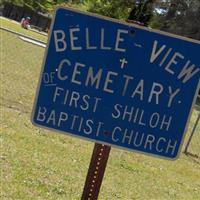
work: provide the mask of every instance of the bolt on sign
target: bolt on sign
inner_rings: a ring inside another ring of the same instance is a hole
[[[200,47],[200,42],[149,29],[88,13],[84,13],[73,9],[59,8],[55,12],[39,82],[32,117],[32,121],[35,125],[101,143],[130,150],[175,160],[179,155],[188,120],[197,92],[200,75],[200,61],[199,57]]]

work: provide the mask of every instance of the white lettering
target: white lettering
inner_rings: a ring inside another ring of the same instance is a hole
[[[61,96],[60,95],[59,89],[60,91],[64,91],[64,89],[59,87],[58,87],[57,86],[54,93],[53,102],[55,102],[57,98],[57,96]]]
[[[67,113],[63,112],[61,112],[59,118],[58,123],[58,127],[60,127],[61,122],[67,121],[68,117]]]
[[[116,110],[116,114],[114,113],[112,113],[112,117],[115,118],[115,119],[120,117],[120,110],[119,109],[122,108],[122,105],[118,104],[115,104],[114,109],[115,112]],[[118,108],[118,107],[119,107],[120,108]]]
[[[144,86],[144,81],[145,80],[141,79],[138,84],[131,97],[134,98],[136,94],[138,94],[141,101],[143,100]]]
[[[118,73],[110,71],[107,73],[106,80],[104,85],[104,89],[103,90],[110,93],[114,93],[114,90],[108,88],[108,85],[114,82],[113,81],[110,77],[113,75],[113,76],[117,76],[118,74]]]
[[[165,70],[172,74],[174,74],[174,71],[171,69],[169,68],[173,65],[171,64],[177,65],[177,61],[176,58],[179,58],[184,59],[184,56],[178,52],[176,52],[171,59],[165,68]]]
[[[93,49],[97,49],[97,47],[95,46],[91,46],[90,43],[90,39],[89,30],[90,29],[86,28],[86,49],[92,50]]]
[[[115,46],[115,49],[116,51],[125,52],[126,50],[127,49],[119,48],[119,44],[124,41],[124,38],[121,37],[122,32],[124,34],[128,34],[128,30],[126,30],[118,29],[117,34]]]
[[[167,148],[165,152],[166,153],[168,153],[171,148],[171,155],[173,155],[177,145],[177,141],[173,142],[175,143],[173,145],[171,140],[169,140],[168,143]]]
[[[46,117],[45,115],[47,110],[44,106],[43,108],[39,107],[37,117],[37,121],[44,122],[46,118]]]
[[[76,79],[77,75],[80,75],[81,73],[81,71],[79,69],[86,66],[85,65],[85,64],[80,63],[76,63],[74,67],[74,70],[72,75],[71,82],[76,84],[81,85],[81,82],[77,80]]]
[[[55,127],[56,123],[56,119],[55,110],[52,110],[46,122],[47,124],[51,122],[52,122]]]
[[[159,113],[153,113],[150,119],[150,120],[149,124],[151,128],[153,128],[157,127],[160,119],[160,117]]]
[[[165,130],[166,129],[168,131],[171,124],[172,117],[171,116],[167,119],[169,120],[167,122],[166,117],[165,114],[162,120],[160,128],[161,130],[164,129],[164,128],[163,128],[165,124],[166,126]]]
[[[61,52],[66,50],[67,46],[67,45],[64,39],[65,39],[65,32],[62,30],[55,30],[54,33],[54,41],[56,49],[56,52]],[[60,38],[59,36],[60,34]]]
[[[194,69],[196,66],[194,64],[190,66],[189,67],[190,61],[187,61],[187,62],[181,71],[178,76],[178,80],[179,79],[183,78],[182,82],[185,83],[190,79],[196,74],[200,71],[200,68],[198,68],[194,70]]]
[[[59,79],[63,81],[67,79],[69,77],[67,76],[61,76],[61,71],[65,63],[69,66],[71,66],[71,64],[69,60],[67,59],[65,59],[61,61],[58,68],[58,73],[57,74]]]
[[[170,96],[169,97],[168,105],[166,106],[171,107],[172,103],[173,100],[175,96],[179,93],[180,89],[176,89],[173,93],[171,86],[168,87]]]
[[[161,84],[157,83],[154,82],[152,88],[151,87],[151,92],[149,97],[148,102],[151,102],[153,97],[154,96],[155,96],[156,102],[156,104],[159,104],[159,96],[162,92],[163,90],[163,86]]]
[[[152,144],[153,144],[155,140],[155,136],[153,135],[147,135],[147,136],[144,147],[146,149],[148,145],[149,147],[149,149],[152,150]]]
[[[77,39],[78,41],[78,36],[77,38],[74,34],[76,33],[74,32],[80,32],[80,28],[72,28],[69,30],[70,34],[70,38],[71,50],[80,50],[83,48],[79,46],[75,46],[75,44],[74,44]]]
[[[156,144],[156,151],[161,153],[162,151],[163,153],[164,149],[159,147],[161,142],[166,142],[166,139],[162,137],[160,138],[159,138]],[[162,146],[162,145],[161,144],[161,146]]]
[[[104,44],[104,33],[105,35],[104,30],[102,27],[101,32],[101,39],[100,48],[104,50],[111,50],[111,47],[106,47]]]
[[[157,51],[157,46],[158,42],[159,41],[155,40],[153,46],[152,53],[151,51],[150,63],[153,63],[157,58],[163,51],[166,47],[166,45],[164,45],[158,50]]]
[[[128,129],[125,129],[122,141],[122,143],[125,143],[125,140],[128,139],[128,144],[130,144],[133,136],[133,130],[130,131],[130,135],[128,132]]]
[[[119,141],[119,138],[115,138],[115,135],[117,130],[121,132],[123,130],[119,127],[115,127],[113,131],[112,132],[112,141],[117,142]]]
[[[92,133],[92,129],[93,121],[91,120],[87,120],[86,123],[87,128],[88,129],[84,128],[84,132],[86,135],[90,135]]]
[[[99,87],[100,82],[102,74],[102,71],[104,70],[101,69],[100,68],[94,77],[93,69],[94,68],[90,67],[89,68],[85,84],[87,86],[88,86],[90,81],[92,83],[89,85],[93,86],[96,82],[95,88],[98,89]]]

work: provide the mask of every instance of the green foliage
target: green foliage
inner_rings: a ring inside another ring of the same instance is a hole
[[[154,7],[155,0],[141,0],[137,2],[137,3],[131,11],[129,16],[129,20],[134,20],[142,23],[146,26],[147,26],[149,22],[153,15]]]
[[[52,0],[36,0],[38,1],[30,0],[0,0],[0,4],[6,3],[6,2],[21,6],[25,6],[31,9],[32,10],[43,11],[47,11],[52,10],[54,4]]]
[[[38,1],[34,1],[33,6],[35,8],[40,10],[49,11],[53,11],[54,5],[54,3],[50,0],[42,0]]]
[[[101,0],[95,1],[97,0],[90,0],[89,3],[89,11],[97,13],[114,18],[127,20],[126,19],[142,22],[145,25],[147,25],[153,15],[154,5],[155,0],[139,0],[141,1],[135,0],[125,0],[127,1],[121,0],[116,1],[114,0]]]
[[[23,0],[0,0],[0,5],[6,3],[4,2],[12,3],[16,5],[23,5]]]
[[[164,17],[164,16],[157,13],[153,13],[155,14],[153,15],[151,20],[149,24],[149,26],[155,29],[161,29],[159,28],[163,25]]]
[[[99,14],[119,19],[123,19],[126,20],[127,18],[138,21],[142,22],[146,25],[149,24],[153,28],[159,29],[180,35],[200,40],[200,0],[139,0],[141,1],[133,0],[85,0],[84,3],[86,3],[90,12],[99,13]],[[135,3],[138,2],[138,5]]]
[[[135,5],[135,0],[117,0],[119,1],[113,0],[90,0],[89,2],[88,0],[88,5],[89,9],[87,9],[91,12],[102,14],[102,15],[107,16],[114,18],[121,19],[127,19],[132,9]]]
[[[200,1],[198,0],[168,0],[166,1],[161,1],[157,4],[159,8],[162,8],[164,12],[156,15],[152,23],[153,28],[158,28],[165,31],[188,37],[200,40]]]

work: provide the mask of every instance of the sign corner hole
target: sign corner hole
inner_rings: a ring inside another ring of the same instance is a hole
[[[134,37],[136,35],[136,31],[134,29],[130,29],[129,32],[130,36]]]

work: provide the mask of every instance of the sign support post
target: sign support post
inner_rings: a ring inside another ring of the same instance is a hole
[[[95,143],[92,156],[91,159],[89,168],[85,183],[81,200],[97,200],[98,198],[99,193],[101,185],[106,167],[110,152],[111,146],[106,145],[97,143]]]
[[[189,145],[190,145],[192,139],[198,124],[200,120],[200,113],[199,111],[198,116],[195,123],[190,136],[184,150],[184,153],[187,154]]]

